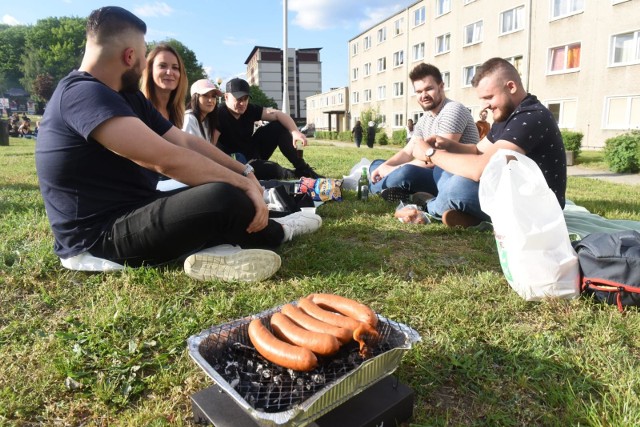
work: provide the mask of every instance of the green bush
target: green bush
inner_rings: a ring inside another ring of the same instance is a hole
[[[375,140],[375,142],[379,145],[388,145],[389,141],[387,134],[384,131],[376,133]]]
[[[403,146],[406,142],[406,129],[401,129],[403,130],[399,130],[393,131],[392,136],[392,144],[394,145],[398,145]]]
[[[352,140],[352,135],[350,131],[344,131],[338,133],[337,138],[339,141],[348,142]]]
[[[579,155],[581,150],[581,145],[584,135],[583,133],[575,131],[562,130],[561,133],[565,148],[566,151],[574,151],[574,156],[576,159]]]
[[[618,173],[637,173],[640,169],[640,131],[631,131],[631,132],[607,139],[605,142],[605,153],[604,158],[611,171]]]

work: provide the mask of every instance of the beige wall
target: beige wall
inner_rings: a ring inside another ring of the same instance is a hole
[[[480,64],[491,57],[517,58],[525,87],[545,104],[558,111],[560,127],[584,132],[583,147],[588,148],[603,147],[605,139],[640,126],[640,57],[620,66],[609,65],[612,35],[640,31],[640,0],[584,0],[584,9],[555,19],[551,17],[552,0],[477,0],[463,4],[468,0],[448,0],[452,10],[437,17],[436,9],[441,0],[421,0],[349,40],[348,126],[352,126],[364,110],[371,108],[385,116],[385,129],[389,136],[397,127],[394,118],[401,114],[404,121],[420,112],[408,76],[410,69],[421,61],[433,63],[444,73],[449,73],[450,84],[446,96],[467,105],[476,118],[481,105],[472,87],[463,85],[464,67]],[[550,49],[569,45],[580,42],[580,67],[566,72],[550,73]],[[512,32],[500,34],[501,13],[522,6],[522,27]],[[479,42],[465,46],[463,39],[465,26],[482,20],[482,35]],[[436,37],[450,33],[450,51],[439,54],[435,51]],[[425,59],[414,61],[412,48],[414,44],[425,42]],[[394,68],[393,53],[404,50],[404,64]],[[414,26],[415,12],[424,7],[425,23]],[[393,84],[399,82],[404,84],[404,94],[400,97],[393,97]],[[613,125],[607,123],[608,99],[615,97],[609,121],[624,122]],[[385,57],[387,65],[386,71],[378,73],[378,59]],[[401,34],[395,34],[395,22],[404,19],[404,28]],[[386,40],[378,44],[377,32],[386,28]],[[379,86],[387,87],[385,99],[378,99]],[[371,36],[371,49],[364,49],[364,39]],[[371,75],[365,76],[365,66],[371,63]],[[364,93],[371,90],[371,100],[365,102]],[[353,69],[358,68],[358,79],[353,79]],[[352,52],[354,43],[358,45],[357,53]]]
[[[342,87],[324,93],[306,97],[307,119],[307,123],[313,123],[317,131],[324,131],[329,130],[329,124],[332,131],[343,131],[350,130],[346,114],[348,102],[348,88]],[[328,112],[332,112],[330,118]],[[342,114],[335,113],[340,111]]]

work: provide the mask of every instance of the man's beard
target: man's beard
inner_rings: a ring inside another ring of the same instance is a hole
[[[432,101],[430,105],[426,106],[423,105],[422,107],[424,112],[428,111],[431,111],[439,107],[439,106],[442,102],[443,98],[435,99],[437,98],[432,98]]]
[[[139,89],[139,82],[142,76],[142,74],[137,71],[137,63],[136,66],[124,72],[121,77],[121,91],[131,93],[137,92]]]
[[[513,102],[510,98],[508,101],[503,108],[502,108],[498,110],[499,114],[497,115],[493,111],[493,118],[494,122],[503,122],[507,120],[515,110],[517,106]]]

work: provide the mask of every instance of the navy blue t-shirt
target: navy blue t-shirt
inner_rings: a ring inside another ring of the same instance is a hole
[[[35,159],[40,188],[49,221],[55,238],[54,251],[61,259],[71,257],[90,249],[104,231],[110,227],[117,217],[128,211],[144,205],[154,198],[156,193],[157,173],[146,169],[127,159],[112,152],[90,137],[92,131],[108,119],[127,116],[139,118],[160,136],[169,131],[172,124],[164,118],[141,93],[118,93],[85,72],[74,71],[61,80],[48,103],[42,120],[36,145]]]
[[[534,95],[528,94],[506,121],[502,122],[494,122],[487,137],[492,143],[499,140],[506,140],[522,148],[528,157],[535,161],[541,170],[549,187],[555,194],[561,207],[564,208],[567,179],[566,154],[561,134],[555,119],[550,111],[538,101]]]
[[[247,159],[260,158],[258,146],[252,143],[252,136],[254,132],[254,126],[255,122],[261,120],[264,107],[253,104],[249,104],[246,111],[237,119],[233,116],[224,103],[220,105],[218,112],[218,130],[220,134],[218,141],[218,147],[223,151],[228,154],[236,152],[243,153]]]

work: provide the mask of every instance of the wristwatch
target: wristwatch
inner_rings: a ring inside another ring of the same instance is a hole
[[[430,148],[426,150],[425,154],[427,161],[427,162],[431,163],[431,157],[436,153],[436,149],[432,147],[430,147]]]
[[[250,164],[246,164],[245,168],[242,173],[243,176],[247,177],[249,174],[254,173],[254,169]]]

